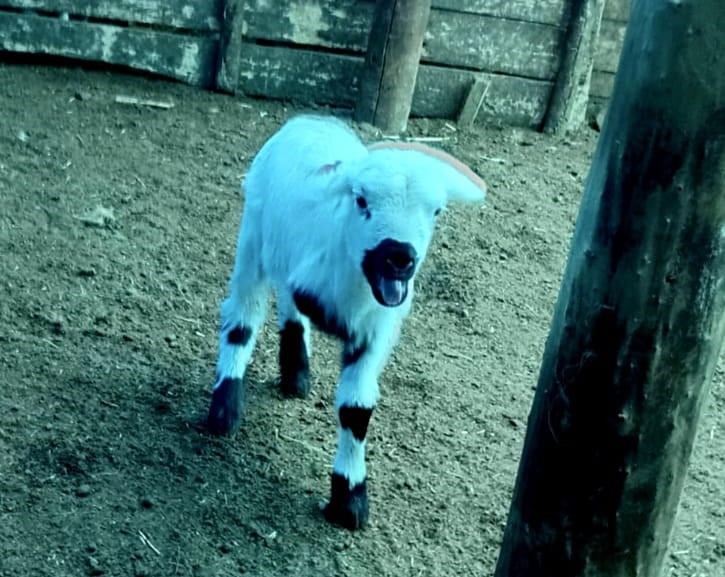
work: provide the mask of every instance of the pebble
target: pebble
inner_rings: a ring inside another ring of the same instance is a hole
[[[106,572],[100,565],[100,563],[95,557],[89,556],[87,560],[89,569],[88,570],[88,574],[92,576],[97,576],[102,575]]]
[[[86,497],[90,495],[92,491],[90,486],[86,484],[81,484],[77,488],[75,493],[77,497],[81,497],[82,498]]]

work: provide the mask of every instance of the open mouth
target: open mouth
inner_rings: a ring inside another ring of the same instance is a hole
[[[417,253],[411,244],[396,241],[392,239],[384,239],[373,249],[366,251],[362,264],[363,272],[371,288],[374,297],[379,304],[388,307],[400,306],[405,300],[408,294],[409,283],[415,272]]]
[[[377,276],[371,286],[373,294],[378,302],[384,306],[391,307],[395,307],[401,305],[405,300],[408,293],[408,281],[406,280]]]

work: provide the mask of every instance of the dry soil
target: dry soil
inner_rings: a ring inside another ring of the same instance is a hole
[[[284,400],[277,391],[275,322],[267,322],[248,375],[249,399],[244,428],[234,439],[213,438],[203,429],[216,357],[217,310],[231,269],[242,201],[238,183],[262,142],[300,108],[278,103],[232,98],[168,82],[119,73],[0,63],[0,574],[5,577],[102,575],[195,576],[491,576],[506,517],[541,356],[596,135],[592,129],[561,139],[526,131],[494,128],[459,131],[446,122],[413,121],[412,135],[444,137],[440,145],[472,165],[490,184],[487,205],[450,209],[443,217],[420,279],[415,307],[381,382],[383,397],[369,430],[371,521],[368,529],[354,534],[326,524],[318,509],[327,496],[335,435],[333,399],[339,356],[337,343],[316,335],[313,391],[309,400]],[[725,576],[725,376],[721,362],[705,407],[664,576]],[[117,94],[174,103],[170,110],[115,103]]]

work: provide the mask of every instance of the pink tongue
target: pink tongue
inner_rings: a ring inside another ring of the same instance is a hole
[[[380,291],[386,305],[391,306],[397,306],[401,304],[406,297],[407,291],[406,282],[401,280],[382,278],[380,282]]]

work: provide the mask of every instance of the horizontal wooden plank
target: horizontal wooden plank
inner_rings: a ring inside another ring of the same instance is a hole
[[[627,22],[629,19],[631,0],[607,0],[604,10],[603,16],[605,19],[614,20],[622,22]]]
[[[142,28],[133,28],[79,21],[71,21],[28,13],[24,14],[0,11],[0,50],[15,52],[48,54],[83,60],[97,61],[126,66],[172,78],[194,85],[209,86],[213,84],[216,60],[217,40],[210,36],[189,36]]]
[[[318,103],[350,108],[354,106],[360,76],[364,62],[363,57],[348,56],[273,46],[262,46],[244,42],[241,49],[239,90],[249,95],[297,101],[304,103]]]
[[[0,0],[0,6],[34,9],[52,12],[66,12],[70,14],[104,19],[165,25],[184,28],[218,30],[221,11],[221,0]],[[563,26],[566,15],[567,0],[433,0],[433,8],[559,26]],[[344,24],[345,15],[351,15],[371,13],[375,0],[286,0],[271,2],[267,0],[249,0],[247,10],[250,15],[260,10],[273,10],[283,23],[290,19],[287,11],[292,10],[291,21],[301,14],[318,12],[324,20],[328,15]],[[629,0],[615,0],[621,3]]]
[[[374,0],[277,0],[273,3],[266,0],[250,0],[246,3],[250,30],[261,25],[267,28],[278,20],[284,35],[301,36],[307,34],[309,38],[330,42],[334,45],[352,46],[356,47],[365,45],[374,7]],[[455,12],[543,24],[559,27],[566,27],[567,0],[432,0],[433,11]],[[310,36],[308,31],[317,29],[322,33],[318,37]],[[346,32],[350,34],[349,40],[344,38]],[[307,44],[316,42],[300,42]]]
[[[593,97],[609,98],[613,89],[615,74],[610,72],[596,71],[595,69],[592,74],[590,89],[590,96]]]
[[[0,0],[0,7],[40,10],[47,12],[62,13],[77,16],[136,23],[152,24],[194,30],[216,31],[220,29],[220,19],[223,8],[221,0]]]
[[[484,16],[436,10],[431,12],[422,58],[424,62],[449,65],[547,80],[554,78],[558,69],[563,34],[563,30],[549,26]]]
[[[244,43],[242,49],[239,89],[249,95],[292,100],[304,103],[317,103],[352,108],[357,96],[359,79],[364,62],[362,57],[340,55],[288,48]],[[493,74],[480,74],[490,85],[478,117],[480,121],[523,126],[539,126],[553,83]],[[467,92],[476,77],[474,72],[423,64],[420,69],[413,102],[412,114],[418,116],[455,118],[463,104]]]
[[[609,20],[603,20],[600,29],[600,33],[595,51],[594,64],[594,70],[610,72],[616,72],[620,57],[624,38],[626,31],[626,23]]]
[[[432,10],[423,49],[423,62],[441,64],[549,80],[556,75],[563,33],[561,29],[549,26],[472,14],[439,10]],[[325,1],[278,0],[273,4],[265,0],[249,0],[245,14],[246,38],[301,45],[344,49],[361,54],[365,53],[372,16],[373,4],[356,0],[340,0],[333,5]]]
[[[375,2],[362,2],[358,0],[277,0],[273,3],[266,0],[247,0],[245,8],[245,39],[259,39],[303,45],[343,49],[362,53],[366,50]]]
[[[490,84],[475,122],[491,124],[523,126],[538,128],[541,123],[553,86],[552,82],[528,79],[504,75],[478,73],[441,67],[424,65],[419,70],[418,81],[413,101],[412,115],[428,117],[455,118],[464,102],[468,91],[475,78],[479,77]]]
[[[557,26],[564,26],[567,13],[567,0],[433,0],[432,4],[433,8],[487,15],[502,18],[547,24]]]

